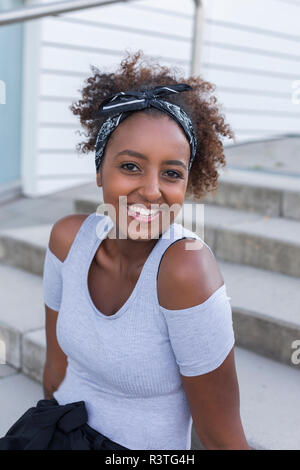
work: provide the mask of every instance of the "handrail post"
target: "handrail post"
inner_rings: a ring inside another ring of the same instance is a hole
[[[204,9],[202,0],[194,0],[195,5],[193,34],[192,49],[191,69],[190,74],[193,75],[200,75],[201,65],[202,40],[203,33],[204,19]]]

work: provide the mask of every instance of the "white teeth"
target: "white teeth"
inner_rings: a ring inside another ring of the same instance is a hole
[[[128,209],[132,212],[136,212],[146,216],[152,215],[156,214],[159,210],[158,209],[154,210],[150,210],[136,206],[132,206],[134,205],[128,207]]]

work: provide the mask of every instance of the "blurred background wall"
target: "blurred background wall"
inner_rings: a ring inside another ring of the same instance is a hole
[[[130,2],[94,8],[0,28],[1,47],[0,56],[0,79],[7,83],[7,105],[0,105],[1,147],[0,193],[7,188],[7,184],[18,185],[26,196],[36,196],[95,180],[94,155],[78,155],[74,147],[81,139],[79,122],[69,109],[70,104],[79,98],[79,90],[90,73],[91,63],[106,71],[115,70],[123,57],[125,48],[134,51],[141,49],[147,54],[158,59],[161,64],[180,67],[187,77],[191,72],[191,61],[195,5],[194,0],[134,0]],[[300,108],[292,102],[293,84],[300,78],[299,25],[300,2],[295,0],[203,0],[204,20],[202,38],[200,75],[216,84],[218,96],[226,117],[236,134],[237,143],[261,140],[284,135],[299,135]],[[49,3],[49,0],[25,0],[24,4]],[[16,6],[22,1],[8,0],[6,8]]]

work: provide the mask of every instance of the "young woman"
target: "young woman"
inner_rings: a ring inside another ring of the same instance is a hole
[[[46,315],[47,353],[43,379],[45,398],[26,413],[35,416],[35,426],[25,414],[2,440],[2,445],[35,448],[190,449],[192,420],[199,437],[206,449],[249,449],[242,426],[239,407],[239,391],[234,359],[234,338],[231,309],[224,282],[213,253],[198,235],[174,220],[188,194],[198,200],[203,194],[216,188],[218,164],[225,165],[221,136],[232,137],[232,133],[218,109],[211,84],[198,77],[182,78],[177,71],[155,64],[138,64],[143,52],[139,51],[121,62],[120,68],[114,73],[101,73],[96,67],[82,90],[82,98],[70,108],[87,131],[87,140],[78,146],[84,152],[96,150],[96,184],[102,188],[104,204],[110,214],[71,215],[58,220],[52,228],[44,265],[44,288]]]

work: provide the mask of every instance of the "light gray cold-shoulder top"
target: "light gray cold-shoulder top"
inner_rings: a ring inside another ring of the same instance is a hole
[[[191,436],[192,418],[180,375],[193,376],[208,373],[221,365],[234,345],[234,334],[232,322],[232,312],[225,283],[203,303],[182,310],[169,310],[160,306],[157,294],[157,276],[161,258],[168,247],[177,240],[190,237],[202,240],[195,233],[177,223],[173,223],[161,236],[147,258],[134,289],[128,299],[116,313],[110,316],[104,314],[96,308],[89,294],[87,279],[90,265],[99,246],[114,225],[108,216],[92,213],[83,222],[63,263],[47,248],[44,266],[43,284],[45,304],[55,311],[59,311],[56,330],[58,343],[68,358],[66,376],[52,396],[61,404],[84,400],[88,414],[88,424],[112,440],[132,450],[162,450],[167,449],[186,450],[191,448]]]

